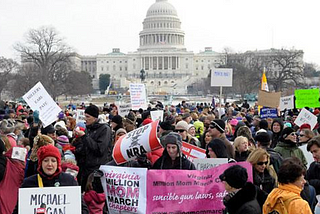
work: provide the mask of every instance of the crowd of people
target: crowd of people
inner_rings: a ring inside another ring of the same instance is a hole
[[[194,164],[183,154],[182,147],[183,142],[205,149],[207,158],[227,158],[229,162],[239,162],[246,161],[252,164],[253,182],[249,182],[247,170],[239,165],[235,165],[227,169],[220,177],[228,194],[224,197],[225,213],[233,214],[284,213],[295,214],[320,213],[317,197],[320,193],[320,122],[312,129],[308,123],[299,126],[294,123],[299,111],[295,109],[279,112],[278,118],[261,118],[257,104],[251,107],[245,102],[242,106],[227,103],[220,108],[203,103],[193,105],[184,101],[176,106],[165,106],[160,102],[146,109],[130,110],[125,117],[119,115],[117,106],[112,104],[99,107],[93,104],[76,106],[71,104],[64,107],[57,117],[57,121],[43,128],[38,111],[32,111],[27,105],[7,103],[0,112],[0,213],[18,213],[18,188],[36,187],[81,186],[82,196],[82,213],[107,213],[106,199],[101,185],[99,169],[100,165],[117,165],[112,156],[113,147],[120,137],[137,128],[152,123],[150,111],[163,110],[163,121],[159,123],[157,135],[163,148],[144,154],[138,155],[135,160],[120,165],[128,167],[145,167],[149,169],[172,169],[195,170]],[[24,160],[17,160],[11,156],[15,147],[25,148],[26,156]],[[85,113],[85,122],[76,122],[76,109],[83,109]],[[307,109],[315,115],[320,119],[319,109]],[[311,155],[314,161],[305,157]]]

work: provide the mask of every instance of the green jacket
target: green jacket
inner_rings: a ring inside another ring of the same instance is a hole
[[[283,159],[290,157],[295,157],[299,158],[305,167],[305,169],[307,165],[307,161],[303,153],[303,151],[294,144],[290,144],[282,142],[278,142],[277,146],[273,149],[278,152],[282,155]]]

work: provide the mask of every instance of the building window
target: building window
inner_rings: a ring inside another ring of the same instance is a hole
[[[164,57],[164,70],[168,70],[168,65],[169,63],[168,64],[168,60],[169,62],[168,57]]]
[[[125,71],[127,71],[127,67],[125,67]]]
[[[112,62],[115,63],[115,61]]]
[[[198,70],[198,67],[196,67],[196,70]]]
[[[133,59],[134,62],[136,59]]]
[[[101,66],[101,71],[103,71],[103,66]]]
[[[122,71],[122,67],[120,65],[119,70]]]
[[[149,57],[145,57],[145,70],[149,70]]]
[[[198,60],[195,61],[198,62]]]
[[[109,71],[109,66],[108,67],[107,65],[106,70]]]
[[[163,66],[163,61],[162,63],[163,57],[158,57],[158,69],[161,70],[162,70]]]
[[[157,70],[157,57],[153,57],[153,70]]]
[[[177,66],[176,65],[176,58],[174,55],[172,58],[172,69],[175,70]]]
[[[122,61],[119,62],[122,63]]]
[[[185,64],[186,69],[188,69],[188,64]]]
[[[116,66],[114,64],[113,66],[113,71],[117,70],[116,69]]]
[[[202,70],[204,70],[204,66],[202,64],[201,69]]]
[[[109,61],[106,62],[109,63]]]

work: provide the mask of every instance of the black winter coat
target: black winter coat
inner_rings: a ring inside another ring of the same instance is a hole
[[[266,150],[270,156],[270,163],[273,167],[276,173],[278,173],[280,167],[283,161],[282,155],[278,152],[271,148],[267,148]]]
[[[155,162],[152,168],[153,169],[179,169],[190,170],[194,170],[196,169],[193,163],[187,159],[185,155],[182,154],[182,156],[178,157],[173,161],[171,159],[166,149],[163,152],[162,156]]]
[[[251,183],[247,182],[243,188],[238,191],[235,195],[228,199],[227,198],[228,194],[224,199],[224,202],[223,202],[226,207],[226,209],[223,213],[234,214],[261,214],[262,210],[257,200],[256,199],[256,190],[255,186]]]
[[[246,150],[248,151],[242,152],[240,154],[240,152],[236,150],[235,153],[235,160],[238,162],[246,161],[246,160],[250,153],[250,151]]]
[[[275,185],[275,180],[269,173],[267,169],[264,170],[264,173],[260,174],[258,174],[253,168],[253,183],[258,187],[267,193],[269,193],[274,189]]]
[[[4,149],[5,151],[4,143],[3,145],[2,141],[0,141],[0,183],[4,177],[4,176],[6,169],[6,159],[4,155],[3,154]]]
[[[308,170],[307,171],[306,179],[308,180],[309,184],[313,186],[316,190],[316,194],[319,195],[320,193],[320,163],[314,161],[310,166]]]

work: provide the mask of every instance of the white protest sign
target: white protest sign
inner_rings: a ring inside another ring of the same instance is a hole
[[[83,122],[84,124],[85,120],[85,110],[81,109],[77,109],[76,114],[76,123],[81,122]]]
[[[146,202],[147,194],[146,196],[147,176],[147,168],[136,168],[118,167],[101,165],[99,170],[103,171],[104,175],[101,179],[102,184],[107,200],[108,210],[110,214],[131,214],[133,213],[142,214],[146,213]]]
[[[293,109],[294,107],[294,97],[292,94],[291,96],[287,96],[283,97],[280,98],[280,111],[282,111],[286,109]]]
[[[138,110],[139,108],[146,109],[147,107],[147,100],[145,86],[144,84],[131,84],[129,85],[130,97],[133,111],[134,110]]]
[[[159,121],[155,121],[151,123],[136,129],[120,137],[115,144],[113,151],[113,158],[117,164],[124,163],[128,161],[133,160],[139,155],[147,153],[155,150],[162,147],[159,139],[157,136],[157,129]]]
[[[150,113],[152,121],[154,121],[158,120],[163,121],[163,110],[159,110],[155,111],[150,111]]]
[[[233,71],[233,69],[225,68],[216,68],[212,70],[211,75],[211,86],[219,86],[228,87],[232,87]]]
[[[300,127],[302,124],[306,123],[310,125],[312,131],[315,126],[316,126],[317,122],[317,117],[310,112],[304,108],[303,108],[296,119],[294,123]]]
[[[132,109],[132,105],[130,104],[119,104],[118,107],[119,105],[118,114],[122,117],[124,117],[129,114],[130,109]]]
[[[26,148],[18,147],[13,147],[12,152],[11,158],[14,159],[15,159],[25,162],[26,160],[27,153],[27,149]]]
[[[226,158],[200,158],[198,159],[193,159],[193,162],[197,170],[204,170],[213,168],[222,164],[224,164],[228,163],[228,159]]]
[[[77,214],[81,213],[81,191],[80,186],[63,186],[59,187],[34,188],[19,188],[19,214],[36,213],[37,208],[40,208],[41,204],[45,204],[46,206],[47,213],[56,213],[73,214]]]
[[[62,111],[61,109],[55,102],[45,89],[41,83],[42,82],[39,82],[23,96],[23,98],[33,111],[38,110],[39,112],[39,117],[43,124],[43,128],[49,125],[53,122],[57,120],[57,115]]]

